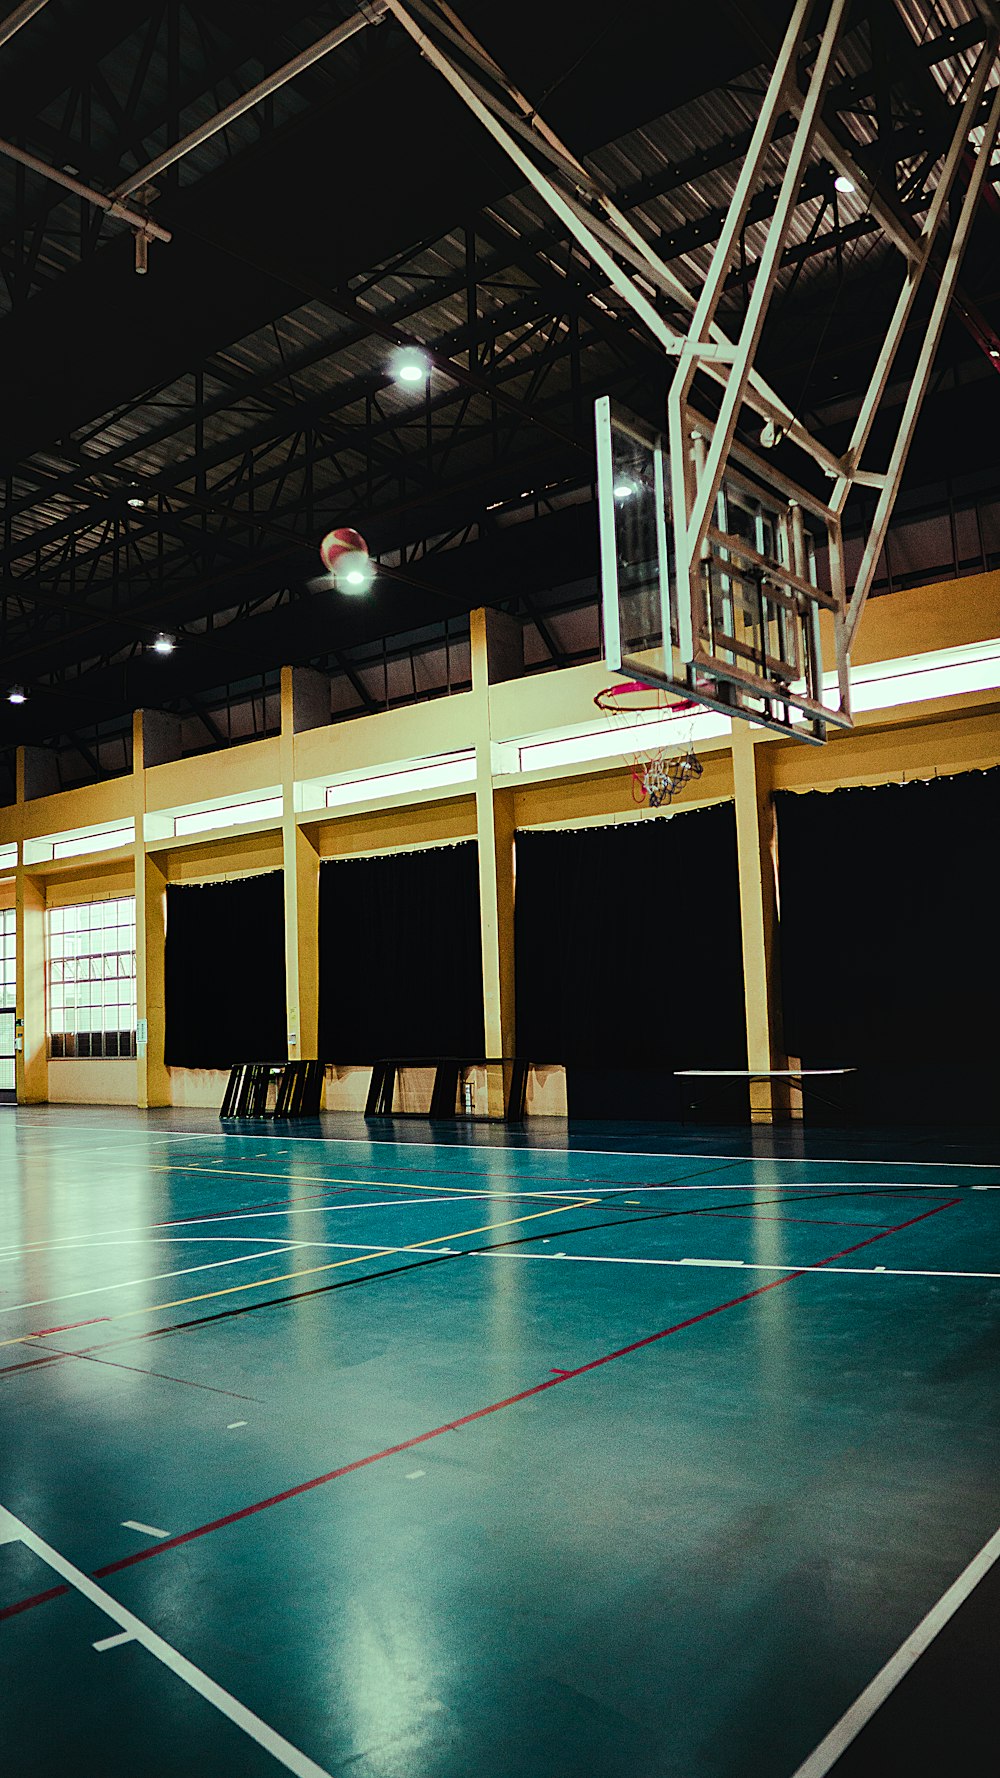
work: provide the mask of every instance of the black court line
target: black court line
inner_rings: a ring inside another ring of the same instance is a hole
[[[200,1316],[159,1328],[143,1330],[80,1352],[68,1350],[62,1356],[84,1356],[88,1353],[116,1350],[140,1340],[154,1339],[177,1333],[190,1332],[199,1327],[235,1318],[250,1313],[377,1282],[429,1266],[438,1265],[473,1255],[557,1239],[564,1239],[576,1233],[635,1226],[636,1222],[655,1221],[716,1214],[713,1206],[701,1206],[675,1210],[648,1211],[602,1222],[591,1222],[560,1230],[554,1235],[539,1233],[456,1250],[322,1285]],[[839,1192],[818,1191],[793,1198],[764,1199],[762,1203],[789,1203],[885,1195],[881,1187],[869,1193],[859,1190]],[[0,1368],[0,1375],[13,1374],[59,1361],[54,1352],[51,1357],[23,1361]],[[926,1202],[927,1193],[920,1193],[920,1200]]]
[[[142,1550],[117,1559],[92,1571],[99,1579],[141,1563],[381,1461],[531,1399],[737,1307],[761,1297],[805,1275],[801,1269],[790,1269],[787,1273],[738,1296],[713,1305],[666,1328],[644,1336],[569,1370],[561,1371],[536,1384],[435,1427],[302,1482]],[[958,1204],[962,1200],[955,1198],[815,1262],[817,1266],[825,1266]],[[0,1619],[16,1615],[69,1591],[63,1584],[0,1609]]]

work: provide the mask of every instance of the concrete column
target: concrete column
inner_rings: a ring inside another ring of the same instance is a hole
[[[515,1043],[514,946],[514,792],[493,787],[489,703],[490,663],[497,660],[497,621],[503,628],[503,657],[511,664],[516,651],[507,620],[496,613],[480,609],[470,614],[473,691],[477,701],[476,724],[476,799],[485,1040],[488,1056],[512,1057]],[[488,1082],[488,1108],[491,1115],[502,1115],[509,1073],[491,1070]]]
[[[146,807],[146,769],[179,756],[180,722],[159,712],[133,712],[133,808],[135,827],[134,876],[136,913],[136,981],[137,1021],[136,1104],[142,1108],[172,1103],[170,1076],[165,1063],[165,987],[166,867],[156,854],[146,853],[144,826]]]
[[[60,788],[57,760],[55,754],[49,750],[41,747],[24,746],[17,749],[16,760],[17,800],[22,803],[57,793]]]
[[[20,1103],[46,1103],[48,1096],[48,1049],[45,989],[45,883],[27,874],[24,868],[24,838],[19,840],[15,890],[16,927],[15,1068],[16,1099]],[[54,756],[45,750],[20,746],[15,755],[16,803],[22,806],[28,800],[58,787]]]
[[[284,894],[287,1052],[289,1060],[318,1060],[319,973],[318,966],[318,914],[319,858],[311,834],[296,822],[294,789],[295,767],[295,735],[329,722],[330,686],[325,676],[310,670],[284,667],[281,673],[281,769],[283,802],[282,833]]]
[[[318,1060],[319,975],[318,962],[318,915],[319,857],[310,835],[286,812],[282,825],[284,877],[286,994],[288,1056],[290,1060]]]
[[[777,932],[777,889],[774,865],[773,805],[770,770],[771,751],[758,737],[763,734],[744,721],[734,719],[732,750],[739,878],[748,1068],[762,1071],[789,1067],[783,1048]],[[789,1092],[783,1083],[750,1082],[750,1107],[752,1123],[770,1123],[789,1114]]]
[[[146,1036],[145,1045],[139,1044],[137,1060],[137,1102],[142,1107],[172,1104],[170,1073],[165,1063],[165,960],[167,875],[165,861],[157,853],[147,853],[137,846],[136,875],[137,1018],[145,1021]]]
[[[18,1103],[42,1103],[48,1099],[48,1061],[45,1004],[45,886],[23,870],[23,841],[19,846],[19,862],[16,875],[16,1037],[21,1042],[16,1054],[16,1092]]]

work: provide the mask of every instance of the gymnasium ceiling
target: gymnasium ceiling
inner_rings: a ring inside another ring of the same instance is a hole
[[[172,239],[150,243],[148,275],[135,275],[132,229],[0,152],[0,474],[5,476],[0,689],[19,681],[31,694],[23,707],[0,703],[0,745],[81,738],[143,703],[198,713],[209,690],[291,661],[336,664],[344,648],[466,612],[475,603],[523,599],[594,573],[592,404],[600,392],[654,418],[663,404],[664,362],[642,329],[392,20],[364,30],[132,195]],[[588,158],[690,283],[718,235],[789,0],[713,0],[687,7],[572,0],[459,0],[461,14],[571,147]],[[0,49],[0,134],[19,150],[107,194],[349,15],[349,5],[251,0],[48,0]],[[860,195],[835,192],[833,168],[817,161],[808,172],[765,337],[764,371],[822,437],[839,444],[898,286],[901,264]],[[918,223],[950,125],[949,83],[986,28],[972,0],[856,0],[842,58],[836,120],[879,192]],[[997,463],[1000,198],[989,183],[907,472],[913,485]],[[351,602],[316,584],[319,538],[336,524],[358,526],[384,564],[371,597]],[[737,326],[762,244],[753,213],[727,290],[725,324]],[[392,380],[390,353],[405,340],[425,345],[434,369],[415,396]],[[167,660],[149,651],[161,629],[180,639]]]

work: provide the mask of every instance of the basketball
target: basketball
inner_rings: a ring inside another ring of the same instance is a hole
[[[329,573],[335,573],[345,554],[360,554],[367,558],[368,554],[367,544],[358,531],[348,527],[343,527],[332,531],[325,536],[320,547],[320,553],[324,566]]]
[[[342,527],[329,532],[321,543],[320,552],[324,567],[332,577],[339,590],[365,591],[372,583],[373,571],[367,545],[360,533],[350,527]]]

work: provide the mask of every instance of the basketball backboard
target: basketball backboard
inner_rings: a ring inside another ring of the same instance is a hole
[[[839,517],[831,509],[776,471],[772,464],[736,442],[732,445],[704,545],[688,576],[679,581],[671,491],[674,485],[666,438],[602,397],[595,406],[605,659],[612,671],[774,729],[818,742],[825,739],[828,725],[851,726],[844,628],[846,606]],[[713,423],[699,416],[689,431],[683,475],[688,489],[695,491],[711,440]],[[820,613],[830,613],[832,684],[825,684]],[[819,585],[819,563],[830,585]]]

